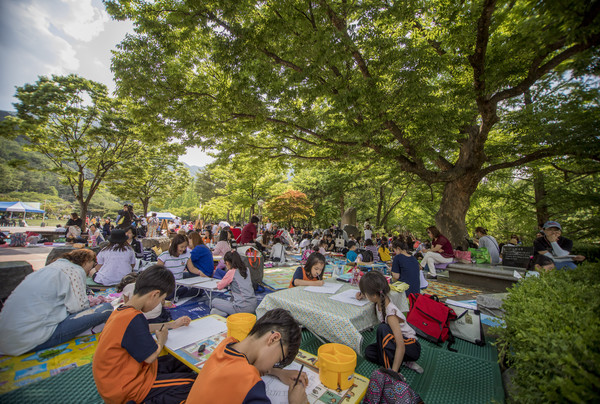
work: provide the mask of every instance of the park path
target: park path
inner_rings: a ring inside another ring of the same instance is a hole
[[[30,263],[35,271],[45,266],[46,259],[53,247],[4,247],[0,249],[0,262],[17,261],[26,261]]]

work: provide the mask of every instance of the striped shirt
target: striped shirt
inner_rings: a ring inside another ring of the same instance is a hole
[[[167,250],[158,256],[158,260],[164,263],[164,266],[171,271],[174,275],[176,280],[183,278],[183,273],[186,267],[187,263],[191,256],[190,252],[185,252],[177,257],[172,256]]]

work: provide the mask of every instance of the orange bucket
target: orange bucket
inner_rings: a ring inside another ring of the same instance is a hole
[[[227,327],[228,331],[227,336],[229,337],[233,337],[239,341],[245,339],[256,322],[256,315],[249,313],[237,313],[231,315],[227,317]]]
[[[333,389],[337,389],[339,384],[340,389],[344,390],[352,386],[354,374],[357,362],[357,356],[354,350],[344,345],[336,343],[327,343],[318,348],[318,364],[320,381],[328,388]]]

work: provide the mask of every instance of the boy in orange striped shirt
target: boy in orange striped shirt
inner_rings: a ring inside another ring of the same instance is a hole
[[[178,403],[186,399],[196,377],[195,373],[171,356],[158,357],[168,337],[168,329],[176,328],[190,323],[190,317],[182,317],[173,322],[149,325],[143,313],[151,310],[175,289],[174,275],[162,265],[154,265],[141,273],[136,281],[134,293],[125,306],[118,307],[110,316],[100,336],[93,362],[93,375],[99,393],[106,403],[145,402]],[[156,342],[152,337],[152,331],[156,336]]]

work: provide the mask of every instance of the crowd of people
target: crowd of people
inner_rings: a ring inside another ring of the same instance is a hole
[[[328,255],[342,256],[349,267],[378,263],[390,266],[391,281],[400,281],[409,285],[405,295],[420,292],[424,268],[430,278],[436,279],[436,265],[453,262],[457,253],[451,242],[434,225],[426,228],[427,239],[422,240],[408,232],[383,234],[373,231],[367,219],[361,233],[340,229],[334,225],[327,229],[308,230],[284,229],[269,221],[263,222],[255,215],[245,224],[187,222],[176,217],[164,230],[154,214],[142,221],[135,216],[131,205],[124,205],[113,226],[108,218],[101,226],[99,218],[87,220],[88,243],[102,246],[97,254],[89,249],[77,249],[30,275],[12,292],[0,314],[0,354],[16,355],[47,348],[66,342],[86,329],[105,323],[93,363],[94,378],[100,394],[106,402],[142,401],[199,402],[223,392],[215,390],[226,376],[239,375],[240,383],[225,393],[233,402],[266,398],[258,374],[271,373],[290,385],[292,374],[279,368],[294,359],[301,339],[298,325],[288,311],[271,310],[257,322],[247,338],[241,341],[229,338],[214,351],[199,378],[171,357],[159,357],[170,329],[189,325],[190,319],[184,316],[173,322],[167,309],[171,300],[198,292],[182,287],[175,287],[176,280],[197,276],[217,279],[217,289],[230,289],[230,299],[213,299],[211,313],[226,317],[236,313],[254,313],[258,304],[248,262],[240,247],[250,247],[275,264],[289,261],[291,252],[300,255],[302,264],[292,272],[289,288],[322,284]],[[402,364],[418,372],[424,371],[416,363],[420,355],[420,345],[413,329],[408,326],[404,315],[389,298],[389,280],[378,270],[367,270],[360,279],[357,299],[367,299],[375,304],[378,319],[377,342],[365,350],[365,358],[398,372]],[[573,242],[562,236],[562,227],[555,221],[546,222],[533,244],[532,269],[540,271],[575,267],[585,257],[572,254]],[[502,262],[503,248],[522,245],[516,234],[503,246],[482,227],[476,227],[471,246],[486,250],[493,265]],[[107,302],[91,307],[86,292],[86,279],[89,275],[96,283],[108,286],[116,285],[121,294],[116,310]],[[146,255],[139,238],[170,235],[170,247],[145,265],[140,265]],[[65,226],[68,235],[74,242],[81,238],[82,219],[74,213]],[[306,399],[303,387],[290,386],[289,402],[302,402]]]

